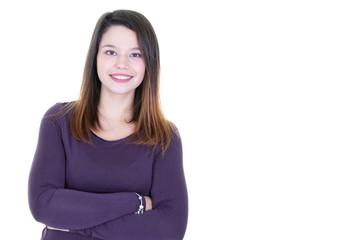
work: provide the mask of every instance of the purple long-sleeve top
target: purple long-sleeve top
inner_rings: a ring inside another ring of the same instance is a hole
[[[182,239],[186,229],[188,213],[188,204],[186,184],[183,170],[181,138],[173,132],[171,142],[164,154],[158,146],[154,151],[153,146],[131,144],[127,142],[128,138],[112,141],[105,140],[92,133],[93,145],[76,140],[70,132],[69,124],[71,112],[64,115],[55,115],[64,104],[58,103],[49,109],[42,120],[40,130],[38,142],[29,178],[29,201],[30,209],[35,219],[47,226],[71,230],[66,232],[44,229],[42,240],[92,240],[96,239],[111,240],[175,240]],[[142,214],[134,214],[139,208],[140,202],[135,192],[143,196],[148,196],[152,198],[153,209]]]

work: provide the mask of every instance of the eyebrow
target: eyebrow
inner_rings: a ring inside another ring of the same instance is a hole
[[[109,47],[112,48],[117,48],[113,45],[107,44],[105,46],[104,44],[101,48]],[[131,48],[131,50],[137,50],[141,51],[142,50],[138,47],[133,47],[135,48]]]

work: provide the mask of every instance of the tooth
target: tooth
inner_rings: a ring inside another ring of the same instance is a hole
[[[121,80],[125,80],[130,78],[132,77],[120,76],[112,76],[114,77]]]

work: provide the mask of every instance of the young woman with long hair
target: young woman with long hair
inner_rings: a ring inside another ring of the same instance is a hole
[[[41,123],[38,142],[29,178],[29,205],[34,218],[46,225],[42,235],[42,240],[89,240],[93,239],[116,240],[137,239],[156,240],[182,239],[186,231],[188,212],[188,204],[187,191],[183,168],[181,139],[175,125],[166,119],[161,110],[159,100],[159,79],[160,63],[158,42],[154,31],[149,21],[142,14],[128,10],[119,10],[104,14],[98,21],[92,37],[85,66],[79,100],[73,102],[56,104],[47,111]]]

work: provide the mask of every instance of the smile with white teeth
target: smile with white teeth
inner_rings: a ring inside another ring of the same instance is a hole
[[[126,80],[132,78],[130,75],[130,77],[126,76],[118,76],[110,75],[113,77],[120,80]]]

